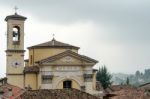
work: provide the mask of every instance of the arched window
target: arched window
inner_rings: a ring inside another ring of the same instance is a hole
[[[20,28],[18,26],[14,26],[13,29],[12,36],[13,34],[13,41],[16,42],[20,40]]]

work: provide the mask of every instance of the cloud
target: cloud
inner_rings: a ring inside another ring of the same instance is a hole
[[[150,14],[148,13],[150,8],[150,1],[148,0],[88,0],[73,0],[75,1],[67,0],[58,0],[60,1],[54,0],[29,0],[31,1],[23,0],[1,0],[0,2],[1,10],[2,14],[0,19],[1,19],[0,23],[5,24],[3,20],[6,15],[14,13],[13,8],[16,4],[19,8],[18,14],[27,16],[28,18],[25,25],[26,27],[25,31],[26,47],[32,45],[50,40],[52,36],[51,36],[54,32],[56,35],[56,39],[68,43],[82,47],[80,52],[88,56],[90,56],[100,61],[98,65],[105,64],[114,72],[122,71],[123,72],[128,72],[132,73],[136,70],[130,68],[133,66],[133,68],[142,69],[150,64],[148,59],[150,58],[149,53],[150,46],[149,45],[150,41],[149,37],[150,37],[149,29],[150,23],[150,19],[149,21]],[[3,33],[6,29],[1,30]],[[1,27],[6,28],[5,25]],[[2,42],[6,42],[3,39]]]

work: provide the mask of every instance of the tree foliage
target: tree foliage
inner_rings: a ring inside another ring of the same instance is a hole
[[[128,76],[126,80],[126,85],[130,85],[130,82]]]
[[[136,86],[137,87],[146,83],[149,83],[150,81],[150,69],[145,69],[145,71],[144,72],[140,72],[138,69],[135,73],[136,74],[125,74],[122,73],[120,74],[121,73],[113,74],[112,73],[113,77],[111,80],[115,83],[113,84],[125,84],[126,86],[127,82],[127,77],[129,81],[129,85]]]
[[[100,68],[99,69],[96,76],[97,81],[99,81],[102,85],[104,89],[105,89],[113,83],[110,81],[112,77],[111,75],[107,70],[106,66],[105,65]]]

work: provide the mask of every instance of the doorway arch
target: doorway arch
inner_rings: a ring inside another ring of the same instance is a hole
[[[67,79],[69,78],[61,80],[57,83],[55,88],[58,89],[68,88],[72,88],[79,89],[80,91],[80,86],[81,86],[77,81],[73,79]]]
[[[63,88],[72,88],[72,81],[70,80],[67,80],[63,81]]]

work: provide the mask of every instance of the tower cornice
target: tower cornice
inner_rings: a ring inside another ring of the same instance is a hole
[[[27,18],[23,16],[19,15],[16,13],[13,15],[6,16],[5,21],[8,21],[9,19],[14,20],[21,20],[25,21]]]
[[[24,53],[26,51],[24,50],[7,50],[4,52],[8,53],[6,52],[11,52],[20,53]]]

